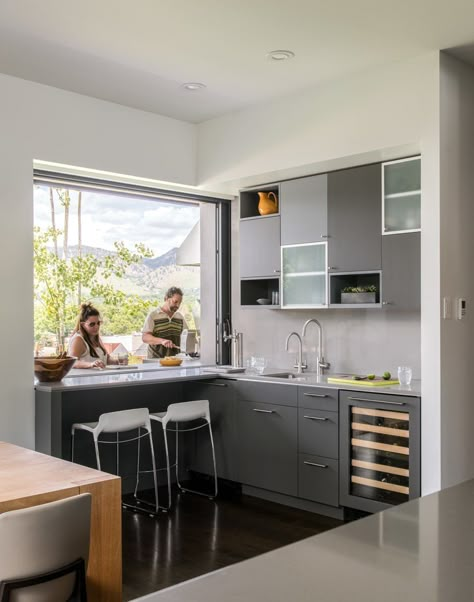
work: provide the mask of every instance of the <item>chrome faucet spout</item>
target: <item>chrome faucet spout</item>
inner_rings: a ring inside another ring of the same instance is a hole
[[[330,368],[330,364],[324,360],[323,345],[322,326],[318,320],[314,318],[311,318],[304,323],[302,331],[302,338],[306,335],[307,328],[310,323],[314,323],[318,328],[318,352],[316,368],[316,372],[318,376],[322,376],[324,369]]]
[[[297,339],[299,344],[298,349],[298,357],[296,366],[298,375],[302,373],[304,369],[302,357],[302,339],[299,334],[293,331],[287,337],[285,345],[285,350],[288,351],[289,349],[289,341],[294,335]]]

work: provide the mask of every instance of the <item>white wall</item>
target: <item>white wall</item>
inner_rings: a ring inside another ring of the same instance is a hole
[[[195,185],[196,129],[193,125],[6,76],[0,74],[0,200],[3,218],[0,222],[0,237],[1,245],[0,280],[3,289],[0,316],[1,345],[0,350],[0,439],[31,447],[34,447],[34,407],[31,358],[33,346],[33,274],[32,251],[33,203],[33,160],[38,159],[190,185]]]
[[[474,408],[471,378],[474,354],[474,322],[473,318],[474,284],[473,270],[474,260],[474,171],[473,167],[474,145],[474,72],[473,68],[443,53],[441,57],[440,98],[440,118],[441,144],[440,160],[441,200],[441,296],[453,300],[463,296],[467,301],[467,315],[462,321],[454,319],[443,320],[441,324],[441,405],[442,483],[443,487],[451,485],[474,475]]]
[[[403,156],[416,152],[422,152],[422,275],[421,352],[421,374],[423,381],[422,443],[423,464],[422,469],[423,489],[425,493],[439,489],[441,482],[440,411],[439,240],[439,54],[432,53],[414,60],[387,65],[315,88],[303,95],[291,96],[261,107],[253,108],[209,121],[198,126],[198,178],[200,185],[217,188],[234,193],[242,186],[272,181]],[[244,344],[257,351],[257,343],[251,331],[262,322],[264,330],[272,340],[262,348],[270,349],[283,361],[281,350],[283,330],[300,323],[307,316],[281,315],[282,327],[272,328],[272,321],[240,310],[239,299],[237,246],[233,250],[233,324],[244,331]],[[419,331],[411,316],[406,322],[409,329],[400,332],[397,325],[399,318],[393,316],[387,324],[399,351],[405,344],[416,363],[417,350],[411,348],[419,345]],[[341,324],[332,311],[323,318],[336,336]],[[388,360],[386,341],[379,339],[380,367]],[[374,320],[375,328],[388,327],[380,313]],[[356,329],[366,336],[370,329],[358,319]],[[234,219],[233,234],[238,235],[238,224]],[[350,358],[356,356],[354,338]]]

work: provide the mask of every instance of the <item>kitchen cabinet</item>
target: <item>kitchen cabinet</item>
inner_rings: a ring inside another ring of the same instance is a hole
[[[288,308],[306,308],[327,306],[327,242],[319,242],[300,245],[282,246],[281,251],[281,307]]]
[[[327,174],[313,176],[287,181],[280,184],[281,243],[283,245],[290,245],[325,241],[327,237]]]
[[[215,379],[209,382],[190,382],[184,384],[184,400],[190,400],[205,399],[209,400],[211,419],[216,457],[217,473],[220,478],[232,480],[238,480],[238,453],[235,426],[235,401],[234,382],[226,379]],[[205,474],[213,475],[212,457],[208,429],[204,428],[194,433],[194,440],[193,453],[189,455],[189,465],[192,470]]]
[[[380,229],[381,217],[380,191],[381,187],[381,174],[380,163],[328,173],[328,263],[330,272],[372,271],[381,269],[381,233]]]
[[[298,497],[337,507],[339,503],[339,452],[338,433],[339,429],[338,418],[338,392],[330,389],[307,387],[298,387]]]
[[[421,302],[421,232],[413,232],[382,237],[382,305],[397,310],[420,310]]]
[[[384,234],[392,234],[417,231],[421,230],[421,156],[382,163],[382,190],[383,194],[382,203],[382,230]]]
[[[420,496],[421,490],[420,467],[420,398],[408,396],[354,391],[340,391],[340,455],[340,505],[348,507],[373,512],[379,511]]]
[[[274,278],[279,276],[280,270],[280,215],[251,218],[240,221],[240,278]]]
[[[297,388],[278,384],[238,382],[236,389],[236,426],[239,442],[239,481],[243,484],[292,496],[297,496]]]

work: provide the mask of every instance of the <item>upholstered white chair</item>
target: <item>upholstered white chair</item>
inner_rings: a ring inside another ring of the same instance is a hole
[[[89,554],[91,502],[91,495],[86,493],[61,500],[27,508],[6,512],[0,515],[0,602],[65,602],[69,600],[87,601],[85,577]]]

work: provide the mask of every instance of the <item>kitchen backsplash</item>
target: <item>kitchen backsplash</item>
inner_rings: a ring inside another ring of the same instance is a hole
[[[294,331],[301,335],[303,325],[306,320],[312,317],[318,319],[323,328],[323,347],[325,359],[332,364],[329,372],[363,374],[372,373],[381,374],[388,370],[395,374],[398,365],[412,366],[414,379],[420,378],[420,368],[421,362],[420,317],[419,313],[396,312],[392,310],[294,310],[241,309],[237,306],[233,320],[234,328],[243,333],[244,360],[250,356],[264,356],[268,361],[268,366],[272,368],[292,369],[295,362],[298,346],[295,337],[290,342],[290,352],[285,352],[285,341],[289,333]],[[309,324],[303,342],[303,355],[310,371],[315,371],[318,339],[318,328],[313,324]]]

